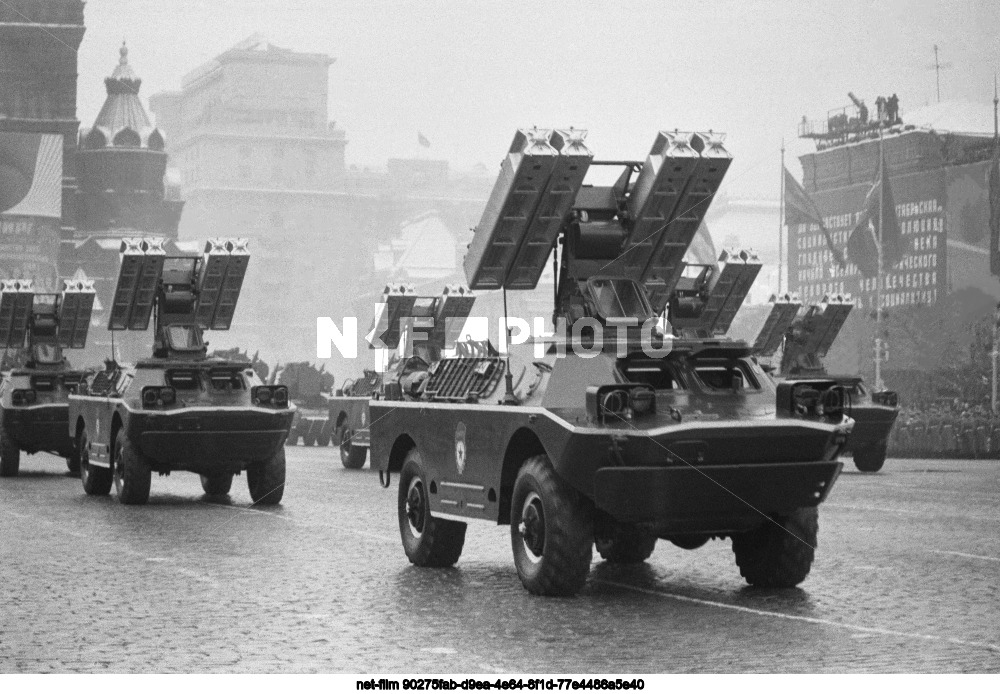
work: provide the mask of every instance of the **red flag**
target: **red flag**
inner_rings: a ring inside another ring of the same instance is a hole
[[[883,155],[876,178],[866,197],[861,217],[848,239],[848,255],[865,277],[874,277],[878,275],[878,252],[881,238],[883,271],[898,264],[902,258],[905,249],[905,245],[897,219],[888,171]]]
[[[844,269],[846,265],[843,254],[834,244],[831,234],[822,221],[822,216],[814,202],[790,172],[785,167],[784,171],[785,191],[784,199],[785,205],[785,224],[813,223],[817,224],[824,235],[827,246],[839,266]]]

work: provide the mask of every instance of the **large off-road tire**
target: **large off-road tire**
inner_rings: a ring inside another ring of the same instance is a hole
[[[234,475],[231,473],[211,476],[201,475],[200,478],[203,489],[206,495],[213,496],[221,496],[228,495],[231,489]]]
[[[247,479],[249,492],[255,505],[275,505],[281,502],[285,485],[286,469],[286,459],[285,452],[282,447],[267,461],[250,465],[247,469]]]
[[[461,556],[467,527],[465,523],[434,517],[430,510],[429,492],[419,452],[411,448],[405,459],[401,472],[398,493],[398,520],[403,548],[410,562],[420,567],[446,567],[454,565]]]
[[[750,585],[767,588],[787,588],[796,586],[807,577],[814,558],[818,531],[818,510],[814,507],[796,509],[788,515],[775,515],[753,530],[732,536],[733,550],[741,574]]]
[[[528,459],[519,470],[513,489],[511,508],[510,531],[516,569],[524,587],[531,593],[543,595],[575,595],[583,586],[589,573],[594,541],[594,514],[591,502],[574,489],[558,478],[546,455],[540,455]]]
[[[296,446],[299,438],[298,434],[293,430],[289,432],[286,438],[285,443],[286,446]]]
[[[875,444],[871,446],[859,449],[854,451],[853,456],[855,464],[858,470],[865,472],[877,472],[882,468],[885,462],[887,454],[887,446]]]
[[[356,446],[351,443],[354,433],[346,425],[341,429],[340,442],[340,456],[343,467],[350,469],[359,469],[363,467],[365,463],[368,450],[366,447]]]
[[[85,493],[90,496],[104,496],[109,494],[113,483],[112,471],[108,468],[93,465],[89,464],[89,441],[86,431],[81,431],[77,437],[76,444],[77,455],[80,461],[80,477]]]
[[[5,429],[0,424],[0,477],[14,477],[18,475],[20,459],[20,450],[17,444],[13,440]]]
[[[302,438],[304,446],[314,446],[316,443],[316,437],[314,431],[314,427],[311,425],[306,428]]]
[[[623,564],[631,564],[643,562],[650,557],[655,548],[657,537],[632,526],[621,524],[615,524],[604,536],[595,538],[595,547],[602,558],[610,563]]]
[[[119,430],[115,438],[113,463],[115,488],[118,499],[124,505],[143,505],[147,503],[150,493],[152,471],[148,460],[136,446],[128,440],[124,432]]]

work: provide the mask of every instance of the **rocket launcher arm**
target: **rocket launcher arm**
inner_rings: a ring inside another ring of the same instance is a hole
[[[515,289],[534,289],[569,215],[593,156],[583,143],[587,131],[534,129],[517,131],[469,247],[464,266],[470,289],[477,290],[506,288]]]
[[[781,296],[773,295],[770,300],[771,308],[753,344],[754,353],[763,357],[772,357],[781,346],[785,335],[791,327],[802,305],[801,301],[796,294],[785,294]]]
[[[713,337],[727,332],[762,267],[762,262],[752,250],[725,250],[720,254],[718,270],[711,266],[689,265],[680,277],[671,298],[669,318],[671,326],[681,335],[697,338]]]
[[[439,296],[418,296],[411,287],[400,285],[386,287],[370,333],[375,338],[369,341],[370,348],[398,349],[406,325],[410,324],[415,329],[425,334],[427,339],[419,341],[438,352],[452,346],[458,339],[475,302],[475,294],[468,288],[458,285],[447,285]]]
[[[781,369],[782,374],[789,374],[797,370],[822,370],[822,360],[835,340],[854,305],[850,295],[827,295],[820,304],[809,306],[804,316],[793,322],[786,337]]]
[[[85,347],[95,294],[93,282],[64,280],[63,293],[35,293],[31,280],[10,280],[0,283],[0,347],[6,349],[45,344],[63,348],[81,349]]]
[[[121,264],[109,318],[109,330],[147,330],[155,309],[154,356],[165,356],[203,354],[207,352],[202,336],[203,329],[229,330],[249,261],[248,240],[215,238],[208,240],[203,256],[191,255],[168,256],[163,247],[164,239],[156,237],[122,239]]]

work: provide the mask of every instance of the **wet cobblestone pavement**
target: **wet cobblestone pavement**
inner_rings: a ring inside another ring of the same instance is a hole
[[[446,571],[410,567],[400,546],[395,511],[396,491],[380,490],[375,472],[343,470],[335,448],[288,448],[288,482],[282,507],[267,510],[251,508],[244,478],[237,478],[228,504],[203,498],[198,477],[184,472],[154,480],[148,507],[124,507],[113,498],[87,498],[59,459],[45,455],[24,457],[19,478],[0,480],[0,672],[599,672],[1000,671],[1000,461],[889,460],[879,475],[845,471],[820,511],[819,551],[808,580],[792,591],[760,591],[744,586],[727,540],[689,552],[662,541],[647,564],[623,569],[596,561],[584,592],[572,599],[539,599],[523,591],[513,565],[507,528],[472,523],[460,564]]]

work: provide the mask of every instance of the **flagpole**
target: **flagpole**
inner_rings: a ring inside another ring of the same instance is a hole
[[[1000,354],[998,350],[998,339],[1000,339],[1000,303],[998,303],[994,318],[992,337],[991,370],[991,411],[995,417],[998,413],[998,358]],[[994,77],[994,157],[997,157],[997,150],[1000,145],[1000,127],[998,127],[998,105],[1000,101],[997,89],[997,77],[995,72]],[[995,169],[991,169],[991,173],[995,173]]]
[[[779,206],[779,264],[778,287],[778,294],[781,295],[784,291],[782,277],[784,270],[784,252],[783,229],[784,225],[785,171],[785,164],[784,160],[785,152],[784,138],[782,136],[781,151],[781,170]]]
[[[884,201],[885,179],[883,145],[883,129],[879,126],[879,153],[878,174],[880,178],[879,195],[879,219],[877,251],[876,303],[875,352],[875,386],[878,391],[884,390],[882,379],[881,368],[883,347],[882,342],[882,296],[883,274],[883,243]]]

